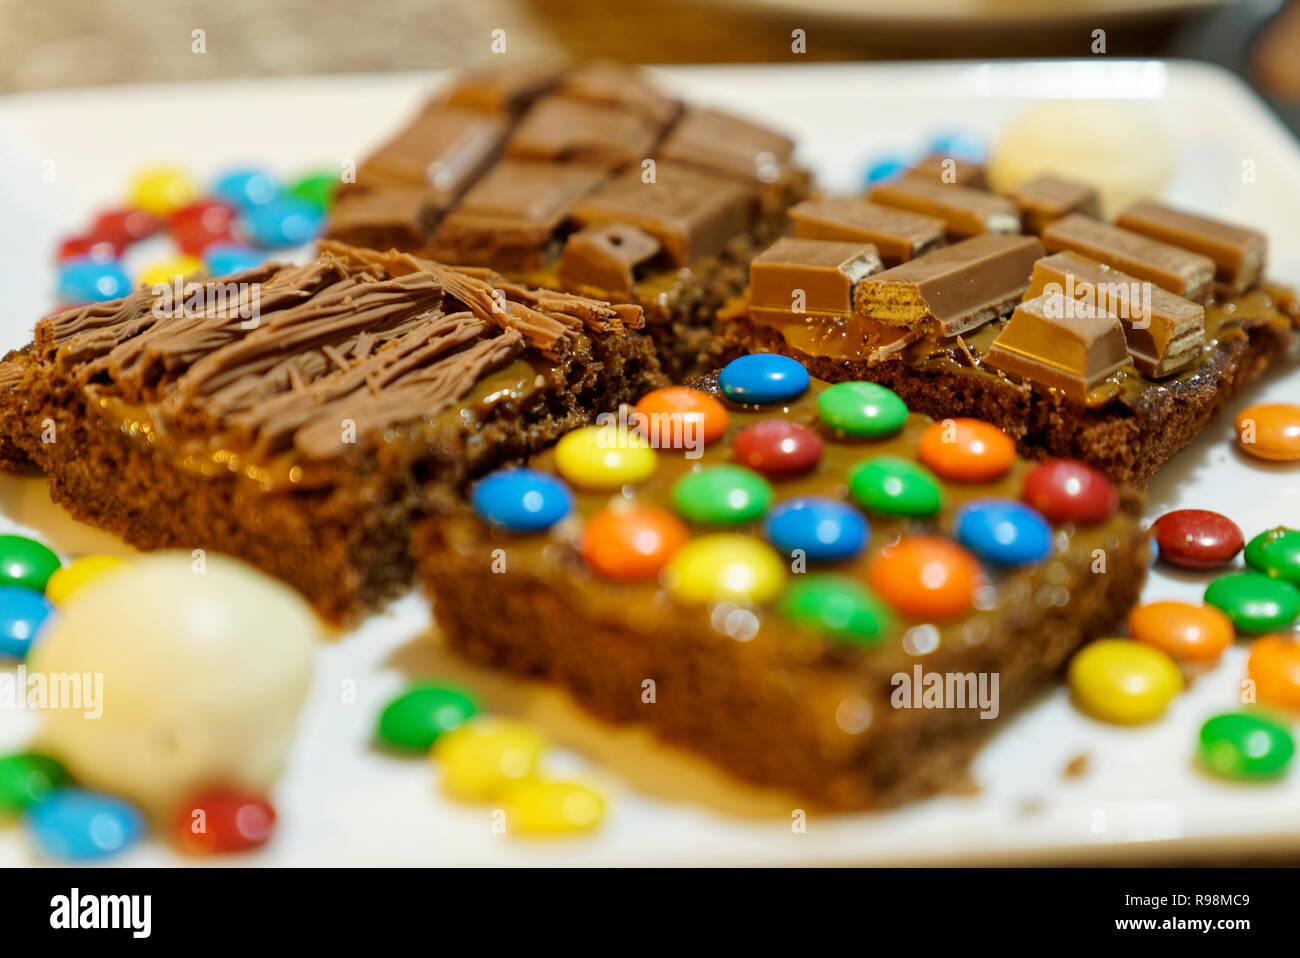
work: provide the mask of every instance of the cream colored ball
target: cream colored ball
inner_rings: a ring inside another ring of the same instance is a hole
[[[279,774],[294,735],[298,713],[309,688],[313,650],[321,628],[311,608],[295,591],[241,562],[209,553],[200,565],[187,553],[156,553],[131,562],[124,570],[84,587],[59,608],[55,623],[35,644],[28,662],[29,671],[102,675],[102,713],[97,719],[74,709],[45,710],[41,746],[63,761],[78,784],[130,798],[152,813],[166,814],[202,787],[222,785],[267,789]]]

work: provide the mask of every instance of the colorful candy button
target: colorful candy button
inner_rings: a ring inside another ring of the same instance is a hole
[[[30,752],[0,756],[0,815],[19,813],[32,804],[43,800],[55,789],[62,786],[68,779],[66,771],[60,763],[46,755]]]
[[[718,375],[718,383],[725,396],[738,403],[764,405],[789,401],[801,396],[810,385],[810,377],[804,366],[795,360],[778,354],[759,353],[740,357],[725,366]]]
[[[620,581],[632,581],[655,577],[675,552],[689,540],[689,530],[676,515],[658,506],[635,503],[615,503],[600,510],[589,519],[583,529],[578,546],[580,554],[591,568],[604,577]]]
[[[1222,777],[1239,780],[1256,780],[1276,778],[1285,772],[1295,753],[1295,741],[1286,727],[1260,715],[1243,712],[1219,714],[1206,722],[1200,730],[1198,756],[1207,770]]]
[[[764,514],[772,502],[773,492],[771,485],[760,475],[743,467],[731,465],[719,465],[706,468],[683,477],[674,484],[671,493],[672,504],[678,513],[690,521],[706,524],[724,525],[748,522]]]
[[[1074,656],[1068,669],[1068,682],[1076,704],[1096,718],[1115,723],[1134,724],[1154,720],[1164,713],[1171,701],[1183,690],[1183,680],[1177,666],[1167,654],[1151,645],[1122,639],[1102,639],[1088,645]]]
[[[1205,591],[1204,600],[1227,614],[1239,632],[1257,634],[1284,629],[1291,625],[1300,615],[1300,589],[1286,582],[1253,572],[1222,576],[1210,584]]]
[[[45,586],[45,597],[56,605],[61,605],[72,595],[87,584],[126,567],[126,560],[120,557],[108,555],[91,555],[75,560],[67,566],[58,569],[49,576]]]
[[[1261,702],[1296,710],[1300,710],[1300,641],[1283,635],[1263,636],[1251,644],[1247,667],[1248,676],[1255,683],[1257,698]]]
[[[971,482],[988,482],[1001,477],[1009,471],[1015,460],[1015,446],[1013,441],[999,428],[981,420],[969,418],[954,418],[935,422],[921,434],[918,451],[920,460],[940,477],[952,480]]]
[[[572,493],[562,481],[551,475],[530,469],[520,468],[500,470],[489,475],[478,483],[472,495],[472,504],[480,516],[489,523],[512,532],[535,532],[547,529],[564,518],[572,511],[574,504]]]
[[[1300,461],[1300,405],[1285,403],[1253,405],[1240,413],[1235,421],[1239,444],[1244,451],[1256,457],[1272,461]]]
[[[1115,486],[1103,473],[1083,463],[1062,459],[1049,459],[1034,466],[1025,476],[1022,488],[1022,499],[1051,522],[1087,525],[1103,521],[1118,509],[1119,496]]]
[[[868,509],[885,514],[922,517],[936,514],[943,504],[943,492],[938,479],[926,469],[908,460],[895,457],[880,456],[855,466],[849,473],[849,490],[854,499]]]
[[[893,618],[886,607],[865,588],[850,577],[826,574],[800,575],[782,597],[779,608],[782,615],[800,627],[817,632],[840,641],[855,644],[872,644],[893,629]]]
[[[544,836],[566,835],[593,830],[604,819],[606,807],[604,799],[594,790],[576,782],[528,780],[509,788],[504,797],[507,831],[518,834]]]
[[[49,579],[61,566],[58,556],[43,544],[27,537],[16,535],[0,535],[0,585],[13,585],[40,592],[44,590]]]
[[[228,203],[240,209],[248,209],[269,204],[276,199],[280,191],[279,182],[268,173],[259,169],[243,168],[229,171],[218,178],[212,188],[213,194]]]
[[[817,397],[818,412],[823,422],[837,432],[858,438],[883,438],[897,433],[906,421],[908,413],[905,403],[892,391],[876,383],[849,381],[830,386]]]
[[[60,243],[56,256],[58,261],[78,259],[89,259],[96,262],[104,263],[116,259],[120,251],[113,243],[105,239],[89,235],[69,237]]]
[[[203,261],[192,255],[181,255],[170,259],[152,264],[141,272],[138,278],[138,285],[151,289],[158,286],[172,286],[178,282],[182,282],[200,275],[204,269]]]
[[[1183,509],[1164,514],[1153,523],[1151,528],[1161,559],[1177,566],[1194,569],[1206,569],[1224,565],[1231,561],[1244,546],[1244,537],[1239,527],[1228,518],[1216,512],[1199,509]]]
[[[1277,527],[1259,534],[1246,545],[1244,557],[1248,567],[1265,575],[1300,586],[1300,530],[1283,527]]]
[[[439,736],[430,754],[441,775],[442,787],[447,794],[463,800],[478,801],[491,799],[501,794],[509,787],[534,776],[547,743],[545,737],[533,726],[511,719],[479,717]]]
[[[1006,499],[981,499],[964,504],[956,513],[954,519],[955,538],[981,558],[1003,565],[1014,566],[1040,562],[1052,553],[1052,530],[1046,521],[1034,510],[1018,501]]]
[[[195,184],[183,171],[173,167],[154,167],[143,170],[132,179],[128,194],[131,205],[159,218],[165,218],[177,209],[193,201],[198,194]]]
[[[731,601],[760,604],[775,599],[785,585],[786,569],[778,555],[766,544],[746,536],[723,534],[715,534],[694,539],[678,550],[662,571],[661,579],[677,599],[691,603]]]
[[[474,699],[459,687],[438,683],[419,683],[392,699],[384,708],[378,721],[378,736],[387,745],[406,750],[427,751],[439,736],[463,724],[479,711]]]
[[[21,660],[26,656],[34,640],[53,610],[53,605],[41,594],[22,587],[0,585],[0,660],[9,659]]]
[[[647,394],[636,404],[635,411],[645,419],[637,425],[654,448],[696,450],[721,438],[727,429],[729,418],[726,408],[717,400],[705,392],[687,387],[676,386],[655,390]]]
[[[77,788],[59,788],[48,794],[45,799],[28,806],[24,816],[25,823],[36,843],[46,855],[60,860],[75,861],[99,859],[118,853],[138,841],[145,832],[146,824],[142,815],[134,806],[114,797]]]
[[[614,489],[649,478],[655,471],[658,461],[656,454],[646,439],[636,432],[624,431],[612,426],[585,426],[567,433],[556,445],[554,456],[555,467],[564,478],[575,485],[591,489]]]
[[[869,186],[895,178],[908,169],[908,164],[904,159],[897,157],[885,157],[870,164],[864,174],[864,186]]]
[[[983,580],[983,573],[977,560],[962,546],[941,537],[925,535],[906,536],[883,547],[871,561],[867,569],[867,581],[876,594],[904,615],[926,620],[943,620],[965,615],[972,607],[976,590]]]
[[[982,138],[972,133],[961,131],[950,131],[936,136],[931,142],[930,152],[943,156],[974,163],[982,162],[986,155],[986,147]]]
[[[65,260],[59,267],[57,294],[63,303],[82,303],[106,301],[121,298],[129,294],[132,288],[130,278],[116,261],[101,261],[90,258]]]
[[[266,260],[264,254],[253,248],[239,244],[223,243],[214,243],[203,250],[203,258],[207,274],[214,277],[226,276],[257,267]]]
[[[824,455],[824,442],[814,431],[798,423],[780,419],[770,419],[753,424],[738,432],[731,443],[736,463],[754,470],[771,480],[781,480],[806,474],[814,470]]]
[[[199,256],[212,244],[233,242],[232,230],[237,214],[236,207],[222,200],[214,199],[203,199],[178,210],[172,216],[169,224],[172,238],[184,253]]]
[[[1132,638],[1160,649],[1178,660],[1192,662],[1215,662],[1236,637],[1231,620],[1215,606],[1196,605],[1175,601],[1157,601],[1134,607],[1128,615],[1128,628]]]
[[[777,550],[789,556],[800,550],[807,560],[813,562],[845,560],[861,554],[869,538],[869,528],[866,520],[856,509],[840,500],[818,496],[804,496],[782,502],[772,509],[764,522],[765,534]]]
[[[171,836],[178,847],[186,853],[197,855],[228,854],[250,851],[265,844],[271,836],[277,819],[274,807],[262,796],[227,787],[207,791],[184,802],[172,821]]]
[[[287,192],[327,211],[333,204],[334,198],[341,181],[337,173],[329,170],[305,175],[292,183],[288,188]]]
[[[142,209],[120,209],[106,212],[98,216],[91,226],[88,234],[110,243],[120,252],[135,243],[144,240],[157,232],[161,224],[157,217]]]
[[[243,225],[248,238],[258,246],[273,248],[296,245],[310,241],[318,234],[325,215],[319,207],[292,196],[282,195],[267,203],[249,208],[246,213]]]

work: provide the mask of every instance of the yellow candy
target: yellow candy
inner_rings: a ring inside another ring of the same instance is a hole
[[[198,193],[196,185],[183,170],[169,167],[152,167],[141,171],[132,179],[128,195],[130,205],[144,210],[158,217],[166,217],[178,208],[196,200]]]
[[[786,577],[785,567],[775,551],[757,539],[731,534],[715,534],[701,537],[688,543],[676,552],[662,572],[663,581],[678,599],[688,602],[730,601],[760,603],[772,600],[783,590]]]
[[[138,277],[138,284],[150,288],[159,285],[172,286],[179,276],[182,280],[192,278],[204,271],[203,261],[191,255],[181,255],[168,260],[153,264],[142,271]]]
[[[1068,681],[1076,703],[1085,711],[1097,718],[1116,723],[1134,724],[1153,720],[1162,715],[1172,700],[1183,688],[1182,677],[1173,659],[1164,652],[1152,646],[1127,639],[1104,639],[1092,643],[1076,654],[1069,666]]]
[[[555,466],[562,476],[575,485],[596,489],[614,488],[644,480],[654,473],[657,465],[656,453],[645,438],[638,433],[612,427],[588,426],[570,432],[561,439],[555,448]]]
[[[56,605],[62,604],[77,590],[88,583],[125,566],[126,560],[117,556],[105,555],[90,555],[81,558],[55,571],[48,580],[45,589],[45,596]]]
[[[525,782],[510,789],[504,798],[507,831],[521,834],[540,835],[558,835],[590,830],[601,822],[605,813],[605,801],[597,792],[578,783],[559,781],[534,781]]]
[[[432,747],[431,756],[440,772],[443,790],[456,798],[474,801],[488,800],[503,792],[507,787],[533,777],[547,743],[541,732],[526,723],[503,718],[477,718],[440,735]]]

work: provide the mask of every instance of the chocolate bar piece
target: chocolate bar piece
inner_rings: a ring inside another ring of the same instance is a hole
[[[1094,303],[1099,312],[1115,314],[1123,323],[1130,353],[1139,371],[1150,378],[1161,378],[1185,369],[1200,357],[1205,342],[1205,308],[1200,305],[1115,269],[1072,252],[1061,252],[1036,261],[1026,299],[1032,299],[1053,291]]]
[[[787,180],[791,172],[790,158],[794,148],[793,140],[771,130],[717,110],[692,108],[688,110],[667,136],[659,152],[662,158],[747,182],[770,184]]]
[[[1199,302],[1205,302],[1217,267],[1212,259],[1147,237],[1135,232],[1079,214],[1072,214],[1047,226],[1042,235],[1043,245],[1049,253],[1070,250],[1121,270],[1140,279],[1149,281],[1177,295]]]
[[[549,61],[534,61],[521,64],[513,63],[507,68],[495,66],[473,69],[460,74],[445,94],[444,99],[449,104],[484,113],[519,114],[540,96],[554,87],[563,73],[563,64]]]
[[[1016,374],[1027,380],[1058,390],[1073,400],[1084,401],[1089,391],[1130,362],[1122,323],[1114,315],[1099,311],[1089,302],[1068,297],[1058,292],[1052,292],[1021,303],[987,351],[984,362],[1004,371]]]
[[[1023,183],[1006,194],[1020,207],[1025,231],[1039,236],[1048,225],[1072,213],[1079,213],[1095,218],[1101,216],[1099,196],[1096,190],[1087,185],[1049,175],[1041,175]]]
[[[880,205],[855,197],[838,197],[801,202],[790,208],[788,214],[799,238],[869,243],[875,246],[883,263],[893,267],[938,247],[944,241],[945,221],[936,218]]]
[[[1010,310],[1027,288],[1034,261],[1043,255],[1042,245],[1036,238],[988,233],[945,247],[867,278],[857,285],[856,311],[868,319],[950,337],[974,329]]]
[[[740,183],[669,162],[660,162],[656,164],[654,181],[646,183],[643,169],[633,168],[617,176],[584,200],[573,211],[573,218],[583,224],[607,221],[627,222],[637,226],[656,238],[670,255],[675,266],[684,266],[700,258],[720,254],[732,238],[747,233],[754,223],[755,199],[753,192]]]
[[[855,286],[861,279],[881,269],[881,262],[874,246],[867,244],[793,238],[783,238],[753,259],[750,268],[750,291],[751,307],[756,313],[769,310],[799,316],[816,315],[848,317],[853,311]]]
[[[633,295],[636,269],[657,255],[662,246],[653,236],[634,226],[623,223],[603,223],[590,225],[568,237],[557,270],[562,287],[567,291],[587,295],[596,294],[618,301],[629,301]]]
[[[422,248],[440,213],[440,200],[429,188],[421,186],[383,186],[370,189],[342,191],[333,205],[326,233],[327,238],[341,240],[360,247],[384,250],[416,251]]]
[[[988,184],[985,169],[982,164],[953,158],[940,153],[931,153],[903,172],[902,178],[915,178],[944,185],[958,185],[980,190],[988,190]]]
[[[1233,294],[1243,292],[1260,281],[1267,257],[1267,238],[1263,233],[1206,217],[1182,211],[1145,199],[1129,207],[1117,219],[1118,226],[1162,242],[1209,257],[1214,261],[1216,268],[1215,280]]]
[[[881,184],[868,191],[868,198],[876,203],[938,218],[944,221],[949,239],[969,238],[985,232],[1015,234],[1021,231],[1020,213],[1014,203],[1004,197],[959,185],[948,185],[919,178],[905,178]]]
[[[507,143],[506,155],[512,158],[583,164],[614,170],[638,163],[649,155],[664,126],[641,114],[614,106],[556,96],[548,96],[536,102],[523,118]]]
[[[559,96],[609,106],[623,108],[640,114],[661,129],[676,118],[683,110],[681,102],[661,94],[641,71],[625,65],[604,61],[599,61],[577,67],[563,74],[556,92]]]

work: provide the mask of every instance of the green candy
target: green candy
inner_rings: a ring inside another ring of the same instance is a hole
[[[1283,527],[1276,527],[1254,537],[1245,547],[1244,557],[1247,565],[1259,573],[1300,586],[1300,530]]]
[[[331,172],[319,172],[302,177],[289,186],[288,192],[327,211],[332,206],[335,194],[340,182],[339,176]]]
[[[731,465],[720,465],[707,468],[679,479],[672,488],[671,498],[674,508],[689,521],[705,524],[728,525],[743,523],[757,518],[764,514],[771,504],[774,495],[772,487],[762,476],[747,468]]]
[[[849,474],[849,490],[854,499],[870,510],[893,515],[914,516],[927,516],[935,514],[942,506],[943,494],[940,482],[929,470],[912,461],[896,457],[882,456],[865,461],[854,467]]]
[[[1277,777],[1285,771],[1295,752],[1295,743],[1289,731],[1278,723],[1251,713],[1235,712],[1216,715],[1203,725],[1199,734],[1199,757],[1208,770],[1223,777],[1237,779],[1260,779]]]
[[[62,566],[57,555],[44,545],[29,538],[15,535],[0,535],[0,585],[13,585],[27,588],[42,593],[50,576]]]
[[[427,750],[441,734],[458,727],[480,711],[474,699],[457,687],[432,683],[421,683],[410,688],[389,702],[380,715],[378,729],[380,740],[399,749],[418,751]]]
[[[787,590],[779,606],[781,614],[799,626],[847,643],[862,645],[872,644],[892,629],[893,619],[888,610],[866,589],[848,577],[825,574],[800,576],[798,581]]]
[[[1204,601],[1226,613],[1238,631],[1255,634],[1285,629],[1300,615],[1300,590],[1289,583],[1254,572],[1228,574],[1213,581],[1205,590]]]
[[[62,765],[50,757],[36,753],[16,753],[0,757],[0,814],[14,814],[20,812],[28,806],[44,799],[49,792],[65,783],[69,778]]]
[[[817,402],[819,415],[825,424],[838,431],[859,438],[881,438],[895,434],[903,427],[908,415],[907,405],[895,393],[883,386],[871,382],[849,381],[830,386],[819,395]]]

